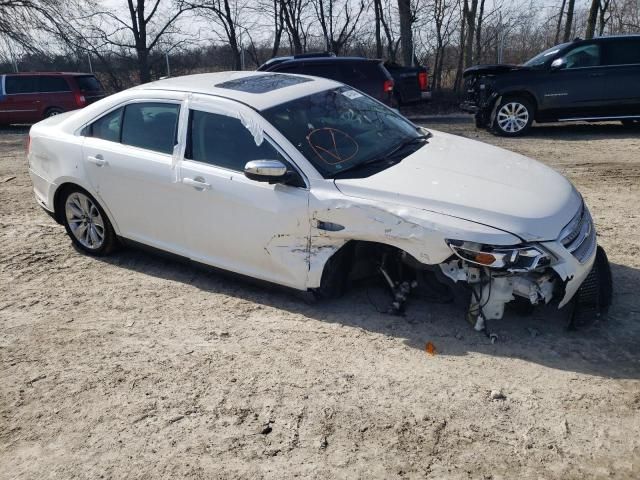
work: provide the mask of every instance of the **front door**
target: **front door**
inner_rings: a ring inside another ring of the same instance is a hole
[[[540,109],[544,116],[562,120],[570,118],[588,117],[597,115],[600,107],[606,96],[604,85],[604,72],[601,66],[601,47],[597,44],[584,44],[564,54],[562,68],[549,71],[540,84],[539,96],[541,100]]]
[[[180,223],[182,186],[177,184],[172,166],[172,155],[175,143],[180,106],[179,101],[153,101],[149,100],[130,103],[106,114],[85,129],[86,138],[83,145],[84,165],[88,177],[101,202],[117,225],[120,235],[132,240],[185,256],[183,232]]]
[[[308,270],[308,247],[310,228],[308,213],[308,190],[303,184],[296,186],[258,182],[246,178],[242,172],[247,161],[279,159],[295,168],[280,149],[276,147],[263,129],[263,120],[253,110],[222,100],[192,98],[189,124],[184,159],[179,167],[182,186],[184,234],[193,260],[257,278],[301,289],[305,289]]]

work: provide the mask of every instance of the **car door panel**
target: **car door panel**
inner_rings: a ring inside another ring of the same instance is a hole
[[[93,138],[86,138],[83,147],[86,173],[100,201],[104,203],[112,214],[122,236],[132,240],[179,254],[185,254],[181,229],[179,224],[181,211],[181,186],[174,182],[171,156],[121,144]]]
[[[85,170],[99,201],[106,205],[112,215],[121,236],[141,243],[182,255],[187,255],[181,223],[181,204],[182,186],[175,181],[174,161],[171,154],[156,151],[146,148],[119,143],[117,136],[108,140],[87,136],[83,144]],[[135,105],[144,105],[146,102],[135,102]],[[121,128],[127,128],[126,120]],[[175,102],[165,104],[176,106]]]
[[[540,83],[539,96],[541,100],[540,109],[543,115],[558,119],[594,116],[598,114],[606,97],[605,86],[605,79],[606,71],[602,68],[600,46],[596,44],[584,44],[568,52],[562,59],[565,63],[562,68],[549,70]]]
[[[305,289],[308,272],[308,246],[310,230],[307,189],[279,184],[269,184],[248,179],[242,172],[192,159],[184,159],[179,167],[183,204],[182,220],[190,255],[193,260],[242,274],[300,289]],[[238,122],[240,117],[244,118],[243,124],[252,126],[252,133],[239,139],[237,135],[221,136],[218,144],[213,147],[216,152],[227,150],[223,143],[226,137],[231,143],[254,142],[269,142],[265,129],[268,125],[257,113],[234,102],[194,97],[191,102],[191,109],[226,117]],[[244,159],[239,159],[239,165],[244,165]]]
[[[184,207],[182,217],[186,222],[184,229],[191,254],[193,260],[249,276],[298,288],[305,288],[308,269],[308,241],[310,229],[308,219],[308,190],[282,185],[275,185],[249,180],[242,174],[187,160],[182,164],[181,173],[184,181],[182,194]],[[192,184],[189,180],[206,184],[205,188]]]

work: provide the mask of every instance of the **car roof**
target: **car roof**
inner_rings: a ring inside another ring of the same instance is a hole
[[[308,95],[336,87],[342,84],[331,80],[312,76],[258,71],[260,72],[231,71],[227,72],[210,73],[190,75],[165,79],[137,86],[132,89],[175,91],[213,95],[230,99],[246,104],[258,110],[262,110]]]

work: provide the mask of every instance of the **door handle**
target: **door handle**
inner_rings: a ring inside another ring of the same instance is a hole
[[[192,178],[183,178],[182,181],[183,184],[191,186],[197,190],[202,191],[206,189],[211,189],[211,184],[207,183],[203,177],[199,177]]]
[[[600,77],[604,76],[604,73],[600,72],[601,73],[592,73],[588,75],[591,77]]]
[[[92,163],[100,167],[107,165],[108,165],[108,162],[101,156],[103,155],[97,154],[99,155],[91,156],[87,156],[87,160]]]

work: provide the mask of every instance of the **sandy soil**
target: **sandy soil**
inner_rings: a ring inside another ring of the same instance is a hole
[[[608,318],[578,332],[565,331],[566,312],[545,309],[525,318],[512,312],[496,326],[502,340],[494,346],[464,322],[462,305],[432,305],[414,300],[405,319],[377,313],[375,305],[385,304],[384,291],[358,289],[339,301],[310,305],[289,294],[130,249],[103,260],[81,255],[73,249],[62,228],[41,211],[33,199],[23,152],[24,129],[0,131],[0,479],[86,478],[441,478],[531,479],[640,478],[640,133],[616,125],[539,127],[526,139],[500,139],[476,130],[467,122],[428,125],[524,153],[553,166],[574,181],[589,203],[613,268],[616,296]],[[438,351],[434,357],[425,353],[425,342],[432,342]],[[505,399],[491,399],[491,390],[501,390]]]

